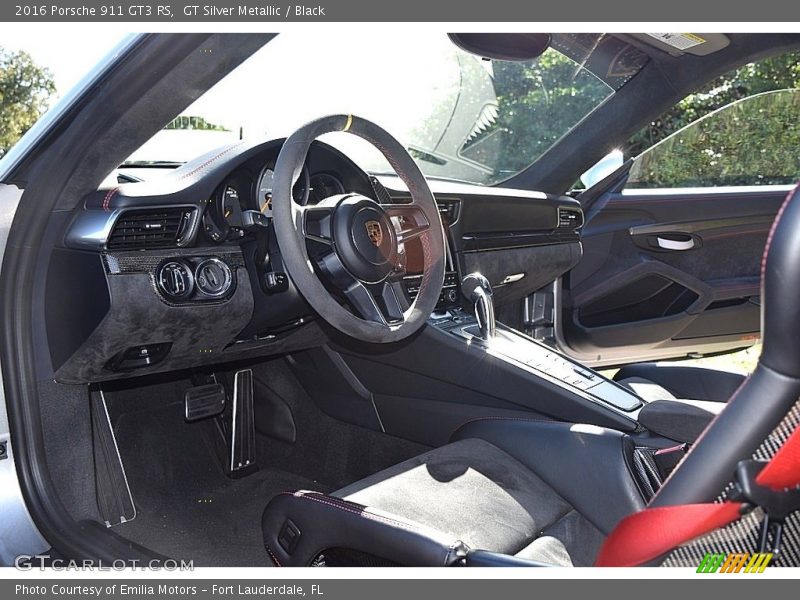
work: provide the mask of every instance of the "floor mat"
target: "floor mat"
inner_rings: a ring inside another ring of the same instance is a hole
[[[229,479],[223,472],[216,459],[206,428],[211,422],[187,424],[183,421],[182,404],[173,403],[157,409],[124,413],[116,419],[115,433],[138,514],[134,520],[112,528],[120,535],[170,557],[194,561],[195,566],[263,566],[271,564],[262,545],[261,515],[270,498],[282,491],[300,488],[331,492],[332,486],[275,468],[265,468],[241,479]]]
[[[185,423],[183,399],[189,381],[167,379],[150,385],[109,389],[106,395],[116,437],[137,511],[136,519],[113,528],[113,532],[171,558],[194,560],[196,566],[261,566],[271,564],[263,548],[260,523],[263,510],[273,496],[285,490],[306,489],[329,492],[426,451],[427,447],[378,432],[347,424],[322,412],[309,397],[283,358],[254,366],[256,412],[266,393],[278,396],[290,408],[297,430],[295,443],[283,442],[257,433],[257,459],[260,470],[241,479],[230,479],[224,474],[213,445],[214,425],[211,420],[190,424]]]
[[[307,477],[332,483],[337,489],[427,451],[429,447],[380,432],[349,424],[333,418],[322,411],[309,396],[285,360],[267,362],[254,368],[256,411],[263,395],[272,394],[282,399],[290,409],[297,427],[297,439],[295,444],[288,444],[266,436],[258,436],[258,454],[259,464],[300,473]]]

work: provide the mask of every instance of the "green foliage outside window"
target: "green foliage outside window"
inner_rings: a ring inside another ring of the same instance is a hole
[[[659,188],[793,184],[800,178],[800,53],[793,52],[743,66],[709,83],[696,93],[687,97],[628,141],[624,156],[634,156],[651,147],[637,157],[631,172],[627,188]]]
[[[49,97],[56,91],[51,73],[47,69],[39,67],[26,52],[10,52],[0,47],[0,158],[4,155],[33,125],[47,109]]]
[[[764,93],[737,102],[708,115],[680,132],[673,135],[639,156],[632,167],[627,188],[698,187],[793,184],[800,176],[800,90],[784,90]]]

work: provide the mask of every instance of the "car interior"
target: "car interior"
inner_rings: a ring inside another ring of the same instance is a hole
[[[651,507],[712,502],[727,490],[740,460],[770,457],[800,418],[799,310],[794,299],[800,204],[791,172],[764,185],[648,187],[644,163],[627,157],[581,188],[575,182],[610,151],[703,84],[736,67],[800,48],[798,34],[697,34],[704,42],[681,48],[655,34],[453,34],[440,36],[476,78],[491,66],[498,82],[504,65],[531,63],[557,50],[604,87],[596,103],[543,145],[539,156],[504,173],[486,167],[494,145],[513,142],[495,131],[486,106],[463,95],[435,145],[410,145],[369,116],[315,107],[316,90],[302,96],[314,117],[283,135],[243,137],[174,164],[136,164],[125,159],[252,56],[292,34],[156,34],[137,37],[87,84],[90,91],[42,143],[40,158],[18,164],[7,182],[24,189],[3,264],[3,375],[21,484],[32,516],[57,555],[124,558],[157,557],[191,560],[198,566],[593,566],[605,541],[625,518]],[[761,341],[764,352],[753,376],[685,365],[678,359],[736,351]],[[708,540],[646,557],[642,564],[692,567]],[[330,136],[357,138],[392,169],[372,170]],[[796,514],[785,525],[778,565],[800,564]],[[737,522],[730,544],[754,535],[759,520]],[[456,121],[467,123],[460,135],[458,152],[446,141]],[[15,374],[4,366],[11,356],[21,365]]]

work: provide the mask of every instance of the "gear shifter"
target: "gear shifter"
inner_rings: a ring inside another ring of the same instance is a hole
[[[478,322],[480,332],[480,336],[484,341],[488,341],[494,338],[496,329],[492,287],[488,280],[481,273],[475,272],[464,277],[461,284],[462,293],[474,303],[475,316]]]

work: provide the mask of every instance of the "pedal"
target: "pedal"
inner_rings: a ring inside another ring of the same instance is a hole
[[[216,383],[213,383],[194,387],[187,389],[184,396],[185,408],[185,421],[192,422],[216,416],[220,414],[224,411],[226,402],[226,395],[224,387],[220,384]]]
[[[254,409],[253,402],[253,376],[251,368],[235,372],[233,386],[233,399],[231,415],[230,444],[230,458],[229,469],[231,477],[240,477],[248,474],[257,468],[255,455],[256,449]]]

